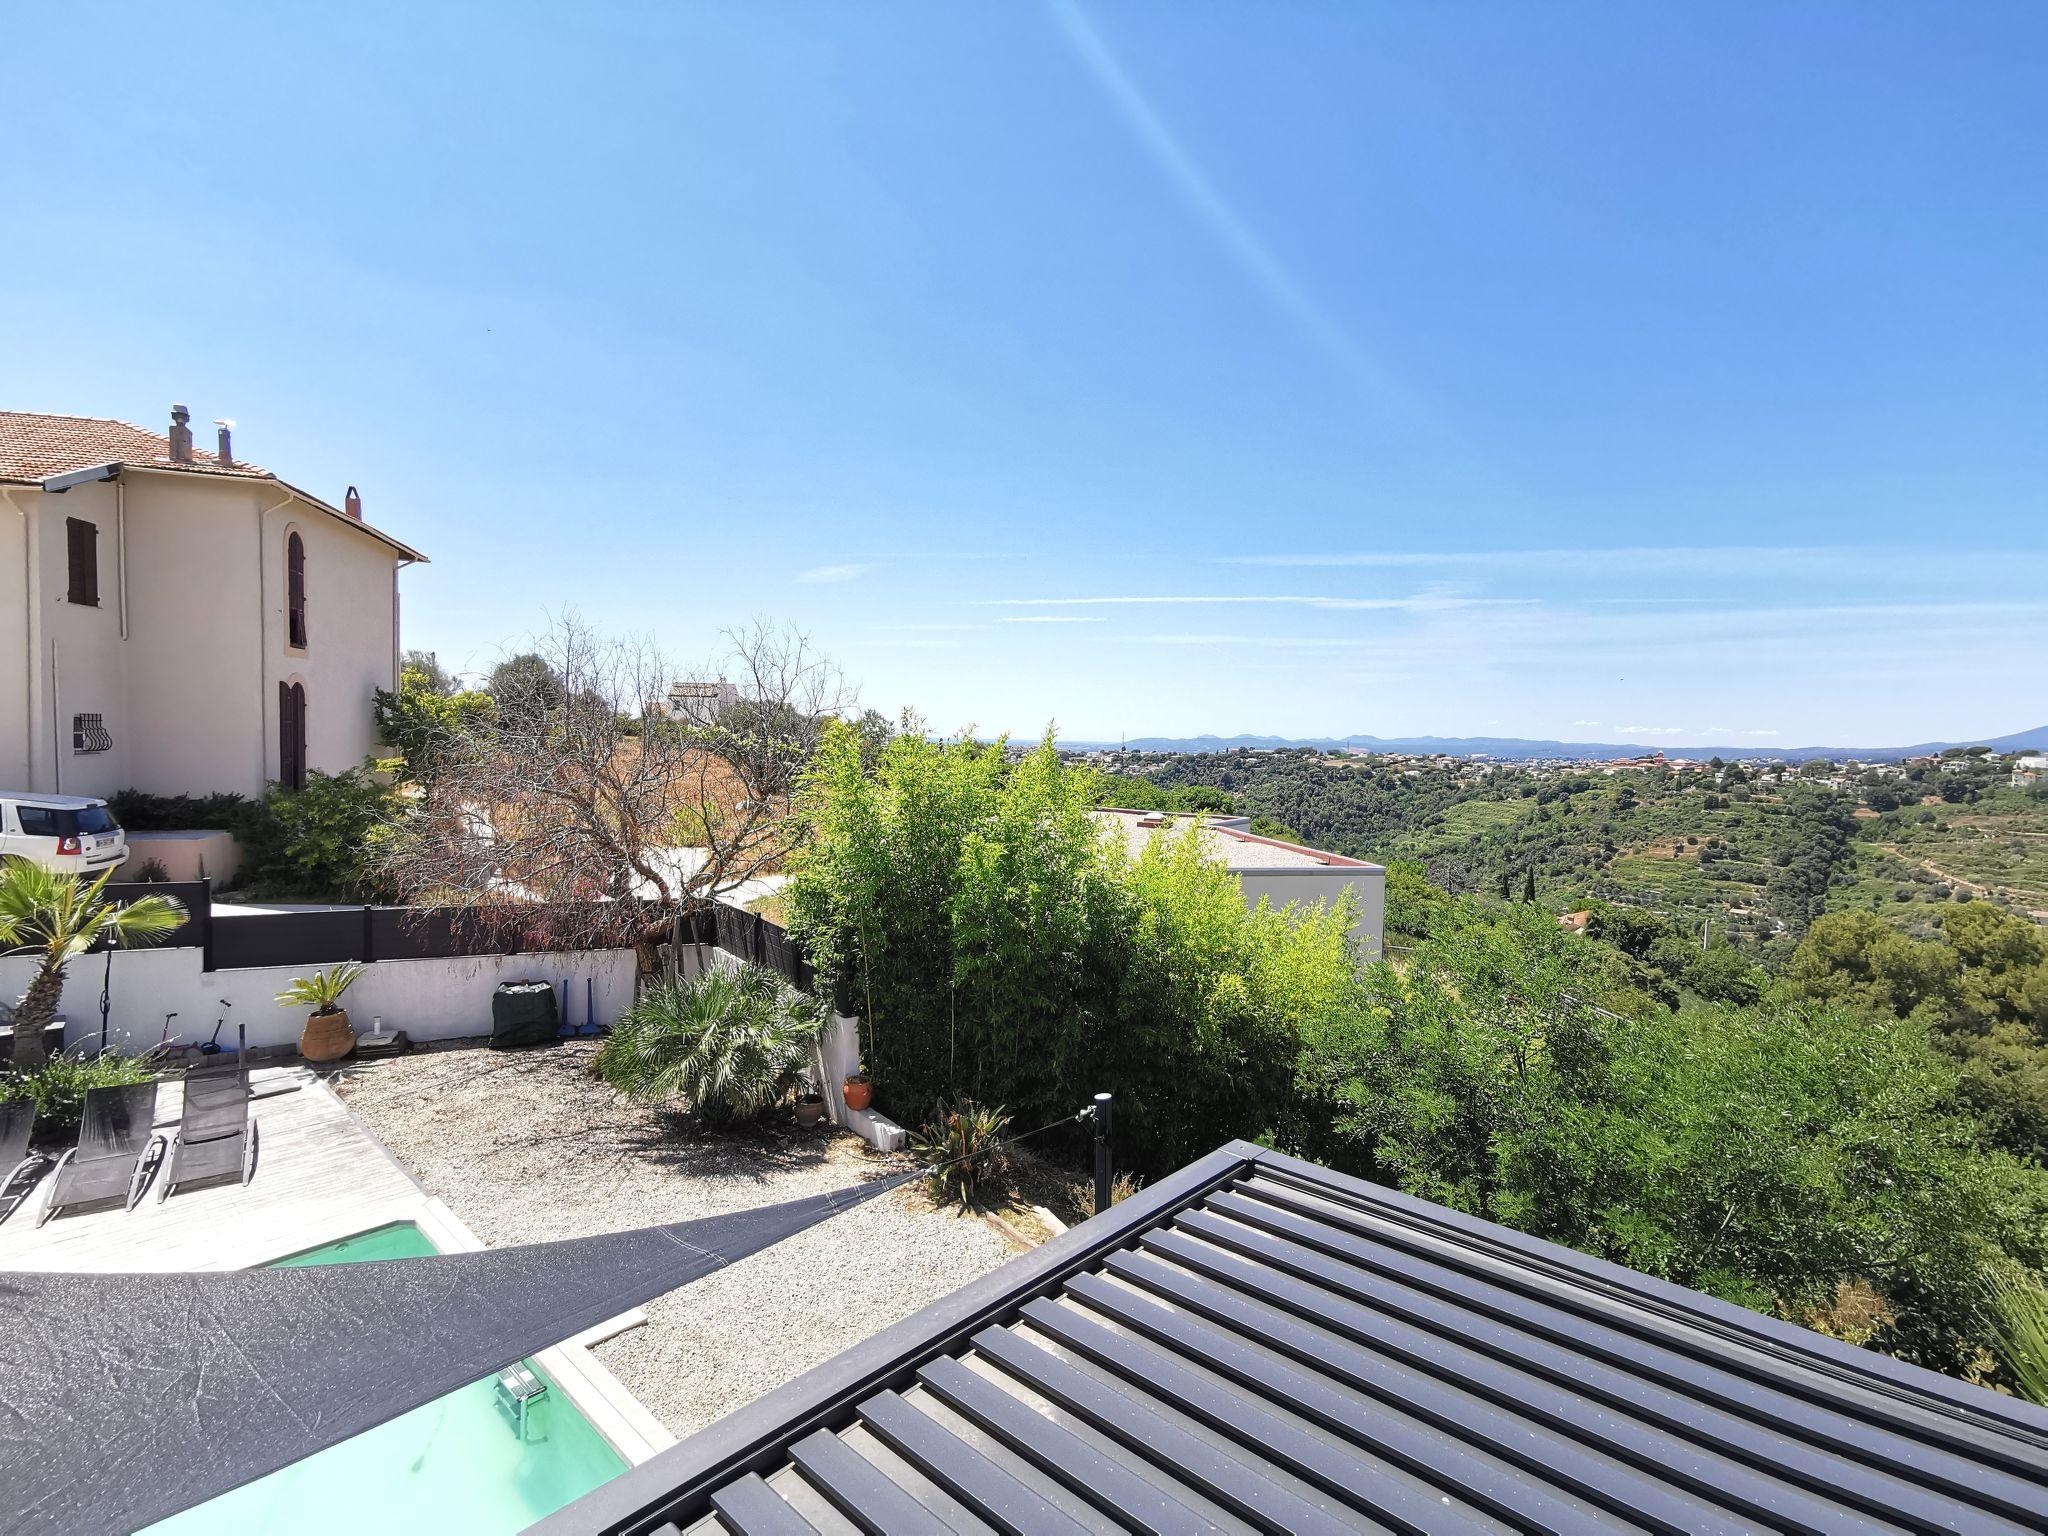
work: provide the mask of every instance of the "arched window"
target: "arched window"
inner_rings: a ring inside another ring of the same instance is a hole
[[[304,544],[299,533],[294,531],[289,534],[287,546],[287,574],[289,633],[289,646],[295,649],[306,649],[307,641]]]
[[[306,693],[303,683],[279,682],[279,783],[289,791],[303,789],[306,779]]]

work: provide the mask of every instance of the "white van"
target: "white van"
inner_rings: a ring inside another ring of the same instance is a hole
[[[92,876],[127,860],[127,837],[103,799],[53,794],[0,792],[0,856],[19,856],[51,871]]]

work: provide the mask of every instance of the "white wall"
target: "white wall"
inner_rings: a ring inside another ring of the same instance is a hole
[[[566,1023],[585,1025],[585,979],[591,981],[598,1024],[608,1026],[632,1001],[637,957],[630,950],[382,961],[373,964],[343,998],[358,1033],[368,1032],[373,1017],[381,1014],[387,1031],[405,1030],[416,1042],[488,1035],[491,993],[501,980],[569,981]],[[132,1052],[155,1046],[163,1033],[165,1011],[176,1010],[173,1037],[204,1042],[221,1014],[220,999],[234,1003],[221,1041],[232,1044],[238,1026],[246,1024],[251,1047],[296,1044],[307,1011],[275,1003],[275,994],[314,966],[272,967],[203,971],[198,947],[120,951],[113,954],[109,1043]],[[84,957],[70,965],[61,1004],[67,1046],[97,1044],[104,955]],[[0,994],[12,1001],[24,993],[35,968],[31,957],[0,957]]]
[[[280,681],[302,681],[308,693],[308,766],[331,772],[354,766],[375,748],[372,693],[393,686],[396,553],[367,532],[288,495],[278,482],[190,474],[130,472],[124,479],[128,639],[120,634],[123,553],[114,483],[85,484],[59,496],[17,486],[0,506],[0,788],[104,794],[127,786],[163,794],[233,791],[254,796],[279,772],[277,691]],[[93,521],[99,528],[99,606],[68,604],[67,517]],[[295,529],[306,546],[308,646],[289,647],[285,545]],[[72,713],[102,713],[115,744],[106,754],[73,754],[69,740]],[[35,660],[30,660],[28,522],[36,524]],[[61,681],[55,698],[49,685],[53,647]]]
[[[1382,955],[1385,897],[1385,870],[1377,865],[1307,869],[1290,868],[1236,870],[1248,905],[1254,905],[1264,896],[1277,908],[1296,902],[1337,902],[1348,889],[1353,895],[1357,911],[1352,930],[1361,958],[1376,959]]]

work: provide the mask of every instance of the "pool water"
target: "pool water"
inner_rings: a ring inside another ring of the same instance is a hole
[[[163,1536],[215,1536],[219,1533],[426,1532],[481,1536],[517,1532],[624,1470],[627,1465],[539,1368],[526,1364],[550,1389],[529,1411],[527,1438],[523,1444],[496,1403],[496,1376],[486,1378],[147,1529]],[[280,1260],[272,1268],[431,1256],[439,1252],[415,1224],[398,1223]]]

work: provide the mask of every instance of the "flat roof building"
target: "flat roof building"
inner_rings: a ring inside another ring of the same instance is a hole
[[[1155,837],[1185,837],[1198,826],[1204,853],[1237,875],[1249,907],[1265,897],[1277,908],[1296,902],[1335,902],[1349,891],[1357,908],[1352,931],[1363,953],[1376,958],[1382,953],[1385,895],[1385,866],[1253,833],[1249,817],[1148,811],[1114,808],[1095,811],[1096,820],[1119,833],[1135,859]]]

